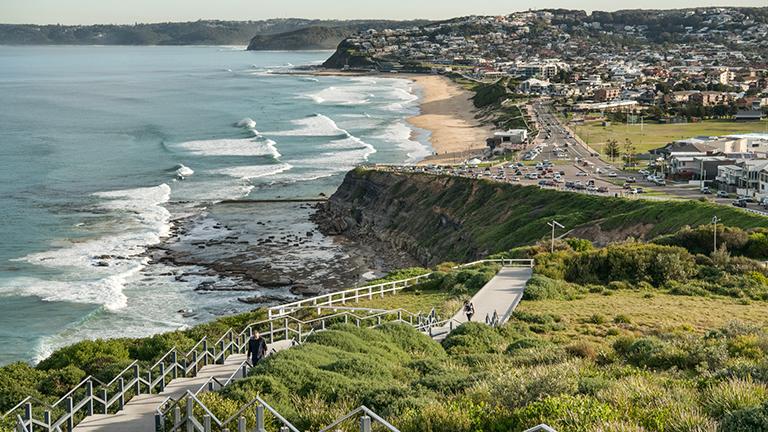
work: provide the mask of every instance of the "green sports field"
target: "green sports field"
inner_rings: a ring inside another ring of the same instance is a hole
[[[738,122],[726,120],[711,120],[697,123],[677,124],[645,124],[641,127],[640,125],[613,124],[606,127],[602,126],[601,122],[590,122],[574,127],[575,132],[594,149],[601,152],[606,142],[611,139],[615,139],[622,146],[628,137],[640,153],[661,147],[673,141],[702,135],[709,136],[716,136],[734,134],[759,132],[768,133],[768,121],[764,120],[759,122]]]

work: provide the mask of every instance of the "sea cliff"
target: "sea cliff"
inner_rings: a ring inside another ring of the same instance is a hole
[[[359,168],[348,173],[343,182],[327,203],[321,204],[313,218],[323,232],[366,242],[376,242],[381,248],[405,251],[425,266],[445,261],[465,262],[548,238],[552,232],[546,223],[555,218],[567,228],[556,233],[588,239],[599,245],[630,239],[649,240],[674,232],[685,226],[696,226],[709,223],[714,213],[728,218],[729,224],[743,228],[753,228],[765,225],[765,218],[714,204],[691,201],[652,201],[611,198],[550,190],[486,180],[478,180],[461,177]]]

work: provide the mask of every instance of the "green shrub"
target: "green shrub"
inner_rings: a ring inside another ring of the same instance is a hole
[[[724,417],[720,425],[720,430],[731,432],[759,432],[768,431],[768,402],[759,407],[755,407],[736,410],[729,413]]]
[[[619,420],[621,415],[608,405],[600,402],[594,398],[583,395],[572,396],[568,395],[560,395],[546,398],[532,403],[514,412],[513,416],[517,426],[516,430],[523,430],[544,423],[558,430],[579,432],[584,431],[594,431],[596,425]]]
[[[750,379],[743,380],[739,379],[734,379],[718,384],[709,388],[706,392],[704,403],[705,408],[710,415],[716,418],[722,418],[728,414],[732,413],[739,410],[753,408],[760,406],[768,400],[768,389],[765,385],[754,382]]]
[[[452,355],[461,354],[484,353],[499,353],[506,347],[505,338],[501,336],[497,330],[484,324],[471,322],[463,324],[450,333],[443,342],[442,345],[448,353]]]
[[[579,291],[577,287],[569,283],[562,280],[553,279],[539,274],[534,274],[528,282],[523,295],[524,300],[538,301],[543,300],[567,300],[575,298]]]

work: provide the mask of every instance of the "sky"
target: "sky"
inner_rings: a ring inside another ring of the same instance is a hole
[[[467,15],[499,15],[532,8],[559,8],[591,10],[609,10],[641,8],[647,9],[696,7],[701,6],[768,6],[768,0],[645,0],[641,2],[614,0],[537,0],[533,2],[498,0],[392,0],[382,1],[360,0],[0,0],[0,23],[62,24],[125,24],[176,21],[192,21],[200,19],[255,20],[292,17],[326,19],[369,19],[373,18],[396,19],[442,19]]]

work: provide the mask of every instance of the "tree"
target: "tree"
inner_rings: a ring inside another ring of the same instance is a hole
[[[634,166],[635,162],[635,155],[636,149],[634,145],[630,139],[626,137],[624,145],[624,154],[625,164],[628,166]]]
[[[614,139],[610,139],[606,144],[604,148],[605,155],[610,158],[612,162],[620,155],[620,149],[618,141]]]

